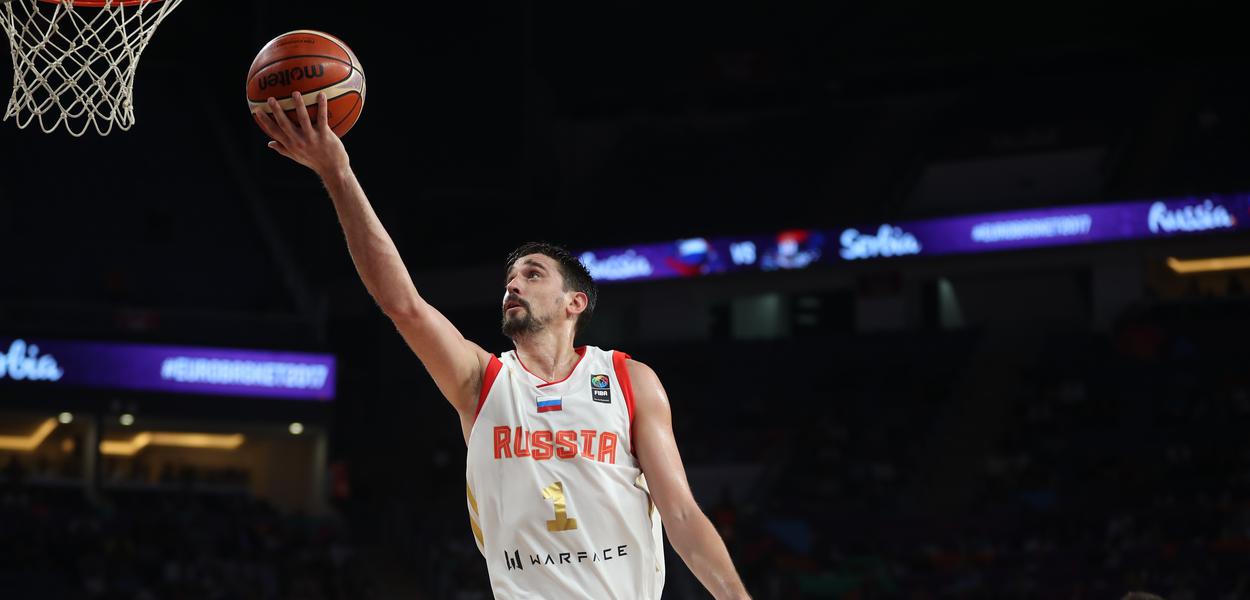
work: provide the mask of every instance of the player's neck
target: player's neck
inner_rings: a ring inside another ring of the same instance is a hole
[[[568,377],[582,356],[574,348],[571,336],[562,336],[544,332],[539,333],[514,339],[514,343],[518,357],[526,368],[532,373],[548,381],[559,381]]]

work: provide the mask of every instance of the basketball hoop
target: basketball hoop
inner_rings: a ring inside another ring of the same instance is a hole
[[[99,135],[106,135],[115,127],[124,131],[134,125],[133,84],[139,57],[159,25],[183,0],[0,0],[0,22],[8,37],[14,66],[13,89],[3,120],[13,119],[23,129],[36,119],[43,131],[49,133],[62,124],[72,136],[80,136],[93,127]]]

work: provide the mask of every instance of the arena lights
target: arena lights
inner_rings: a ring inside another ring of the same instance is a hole
[[[1250,256],[1230,256],[1199,259],[1192,259],[1186,260],[1170,257],[1166,260],[1168,267],[1177,274],[1183,275],[1208,272],[1250,269]]]
[[[330,401],[334,398],[336,360],[332,355],[320,354],[137,344],[15,339],[0,337],[0,383],[20,383],[24,385],[49,385],[228,396],[266,397],[293,400]]]
[[[622,282],[694,277],[740,271],[798,270],[817,264],[854,263],[913,256],[937,256],[1104,243],[1185,235],[1205,235],[1250,229],[1250,193],[1036,209],[856,226],[829,230],[789,230],[770,235],[712,239],[690,238],[672,242],[582,251],[579,258],[600,282]]]
[[[235,450],[244,443],[245,437],[241,434],[218,434],[171,432],[140,432],[127,441],[105,440],[100,442],[100,452],[107,455],[120,456],[132,456],[149,446],[161,446],[206,449]]]
[[[57,420],[53,418],[49,418],[40,423],[36,430],[29,435],[23,436],[0,435],[0,449],[5,450],[12,450],[28,452],[33,450],[40,446],[43,442],[57,426]]]

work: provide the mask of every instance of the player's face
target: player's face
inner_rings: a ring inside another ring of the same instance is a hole
[[[558,316],[565,300],[562,277],[556,262],[548,256],[541,254],[531,254],[518,259],[506,274],[505,293],[502,303],[502,331],[509,337],[541,331]]]

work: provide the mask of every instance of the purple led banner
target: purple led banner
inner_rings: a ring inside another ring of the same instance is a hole
[[[935,219],[899,224],[885,234],[878,228],[859,235],[869,237],[862,241],[844,231],[840,235],[839,256],[847,261],[892,256],[917,254],[930,255],[959,254],[1133,240],[1189,234],[1206,234],[1247,228],[1250,224],[1247,213],[1250,202],[1247,195],[1078,206]]]
[[[1180,235],[1210,234],[1250,228],[1250,195],[1242,194],[1051,208],[953,217],[831,230],[789,230],[770,236],[710,239],[696,238],[664,243],[581,252],[580,258],[597,280],[609,282],[693,277],[734,271],[800,269],[810,265],[901,257],[964,254],[1133,240]]]
[[[804,268],[823,259],[827,234],[808,230],[790,230],[771,236],[757,236],[713,239],[693,238],[671,242],[582,252],[579,257],[597,281],[629,281],[692,277],[745,270],[768,271]]]
[[[336,359],[331,355],[303,353],[134,344],[0,338],[0,382],[129,390],[325,401],[334,400]]]

